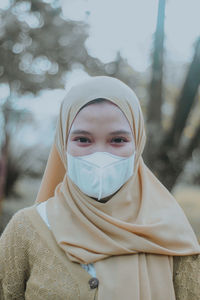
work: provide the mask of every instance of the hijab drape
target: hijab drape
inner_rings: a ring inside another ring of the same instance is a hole
[[[63,181],[57,185],[54,195],[47,202],[47,214],[52,232],[58,244],[64,251],[71,261],[84,264],[93,263],[99,280],[98,300],[112,299],[119,300],[175,300],[173,284],[173,256],[190,255],[200,253],[200,247],[193,231],[184,213],[172,195],[153,174],[143,161],[142,154],[146,140],[144,121],[139,101],[133,91],[126,85],[118,79],[104,76],[96,76],[76,85],[68,92],[61,105],[56,127],[55,140],[56,146],[66,170]],[[105,98],[116,104],[122,110],[130,124],[135,140],[136,151],[133,176],[105,203],[98,202],[83,193],[70,179],[67,175],[67,165],[66,152],[67,138],[73,121],[82,106],[97,98]]]

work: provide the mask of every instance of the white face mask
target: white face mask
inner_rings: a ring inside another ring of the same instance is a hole
[[[110,154],[112,153],[102,152],[96,152],[90,155],[82,156],[72,156],[68,153],[66,153],[67,156],[68,172],[67,174],[70,178],[79,188],[82,192],[91,197],[97,198],[99,200],[115,193],[133,174],[134,169],[134,165],[135,151],[132,156],[128,157],[123,157]]]

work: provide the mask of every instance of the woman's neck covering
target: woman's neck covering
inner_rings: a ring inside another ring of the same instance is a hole
[[[89,79],[71,88],[62,102],[56,128],[55,139],[56,145],[66,171],[63,181],[57,185],[54,195],[47,201],[47,216],[54,236],[58,244],[63,250],[71,261],[85,264],[94,263],[99,282],[98,295],[99,300],[111,299],[120,300],[124,299],[129,300],[175,300],[173,284],[173,256],[190,255],[200,253],[200,247],[193,231],[184,213],[172,195],[154,175],[144,162],[142,156],[146,139],[144,122],[140,104],[135,94],[129,87],[119,80],[111,77],[97,76]],[[68,134],[73,121],[82,106],[95,98],[104,98],[113,102],[122,110],[129,122],[135,138],[136,151],[133,176],[105,203],[98,202],[86,195],[71,181],[67,175],[66,146]]]

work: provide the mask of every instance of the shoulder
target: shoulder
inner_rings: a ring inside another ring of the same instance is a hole
[[[31,222],[27,219],[27,214],[31,212],[34,209],[31,207],[29,208],[21,209],[14,214],[5,228],[0,238],[0,280],[5,277],[8,278],[8,273],[11,278],[12,271],[16,268],[19,274],[22,268],[27,268],[27,263],[28,253],[31,243],[30,243],[33,238],[34,234],[31,226]]]
[[[199,299],[200,291],[200,254],[195,254],[197,255],[179,256],[174,256],[173,262],[173,273],[174,287],[176,295],[176,299],[179,300],[185,300],[190,299],[197,300]]]
[[[4,240],[9,237],[9,239],[15,239],[21,237],[21,238],[24,236],[28,237],[28,235],[26,235],[27,231],[30,229],[31,223],[28,216],[32,214],[34,214],[35,209],[35,205],[21,209],[14,214],[11,218],[4,230],[0,238],[0,240]]]
[[[24,208],[19,210],[15,213],[14,213],[9,222],[7,226],[14,223],[20,223],[27,222],[28,220],[27,216],[33,213],[36,209],[36,205],[34,203],[34,205],[27,207]]]

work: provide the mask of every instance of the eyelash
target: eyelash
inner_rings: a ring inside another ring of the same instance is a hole
[[[83,139],[86,140],[90,140],[88,138],[84,137],[78,137],[73,140],[79,142],[79,140]]]
[[[127,139],[126,139],[122,137],[117,137],[112,140],[122,140],[123,142],[127,142]],[[121,143],[121,142],[120,141],[120,143]]]
[[[86,144],[85,143],[89,144],[90,142],[90,140],[88,138],[84,137],[78,137],[74,139],[74,141],[82,143]],[[128,140],[122,137],[116,137],[112,139],[111,142],[111,144],[114,139],[115,141],[118,140],[122,140],[124,142],[128,142],[126,141]],[[87,140],[87,142],[83,142],[82,140],[82,142],[80,141],[81,139],[86,140]],[[122,142],[120,142],[116,144],[121,144]]]

